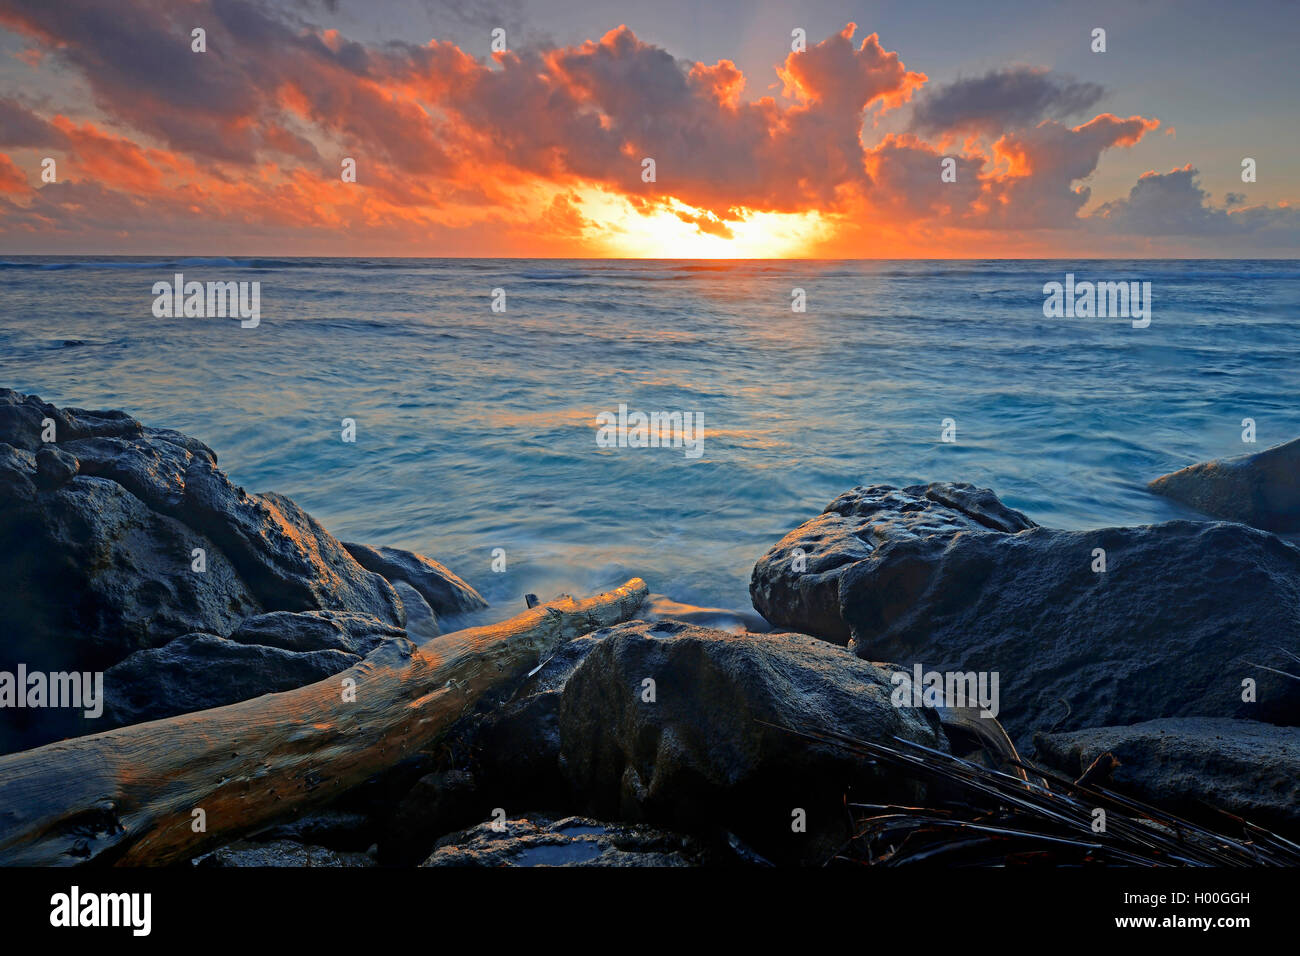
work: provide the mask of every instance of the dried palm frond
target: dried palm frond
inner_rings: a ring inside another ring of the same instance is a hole
[[[1028,776],[1006,773],[900,737],[884,744],[830,732],[782,727],[789,733],[846,751],[933,783],[940,783],[959,796],[935,808],[850,803],[858,829],[852,840],[837,852],[832,861],[891,866],[919,863],[968,866],[975,865],[1300,866],[1300,845],[1221,810],[1241,835],[1219,832],[1095,784],[1077,781],[1021,763],[1017,768]],[[1105,810],[1104,826],[1098,826],[1099,810]]]

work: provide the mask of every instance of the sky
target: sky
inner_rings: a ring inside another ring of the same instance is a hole
[[[1290,0],[892,3],[644,0],[0,0],[0,251],[9,254],[271,255],[710,258],[1300,257],[1300,15]]]

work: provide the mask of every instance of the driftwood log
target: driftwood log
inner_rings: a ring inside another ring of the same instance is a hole
[[[417,645],[402,641],[385,646],[342,674],[304,687],[225,706],[67,740],[0,757],[0,865],[73,865],[91,861],[131,865],[157,865],[175,862],[334,797],[427,746],[492,690],[523,676],[571,638],[631,618],[647,592],[644,582],[636,577],[615,590],[579,601],[568,597],[535,607],[504,622],[450,633]]]

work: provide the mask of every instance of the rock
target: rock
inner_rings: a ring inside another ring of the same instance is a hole
[[[960,533],[991,530],[1012,534],[1038,526],[1023,514],[1002,504],[992,492],[966,483],[936,483],[899,489],[884,485],[856,489],[833,500],[823,513],[789,533],[759,560],[751,575],[750,593],[755,609],[774,625],[788,627],[843,645],[850,640],[852,628],[841,613],[841,586],[847,570],[871,559],[876,549],[890,542],[946,539]]]
[[[46,445],[47,421],[53,428],[53,441],[60,442],[95,436],[139,436],[143,430],[142,424],[122,411],[89,411],[74,408],[60,409],[33,395],[24,395],[8,388],[0,388],[0,442],[34,453]]]
[[[234,486],[216,466],[216,455],[204,444],[169,430],[144,428],[129,437],[93,435],[61,443],[61,448],[77,458],[81,473],[111,480],[131,493],[152,510],[176,519],[217,545],[265,609],[294,611],[323,609],[363,611],[394,625],[403,625],[400,602],[385,579],[362,568],[333,536],[288,498],[272,493],[252,495]]]
[[[261,645],[294,651],[337,650],[352,655],[364,657],[385,641],[408,636],[405,630],[385,623],[370,615],[354,612],[328,611],[288,612],[278,611],[246,618],[230,635],[231,641],[251,645]]]
[[[484,823],[459,833],[451,834],[438,841],[436,849],[421,866],[428,867],[451,866],[493,867],[508,866],[585,866],[620,867],[651,866],[655,867],[696,865],[700,860],[701,852],[697,844],[689,838],[641,826],[603,823],[585,817],[569,817],[557,820],[544,816],[505,820],[501,831],[493,830],[494,823]]]
[[[79,471],[79,461],[72,455],[54,446],[45,446],[35,453],[36,472],[35,484],[43,490],[49,490],[60,487],[73,478]]]
[[[339,650],[293,651],[275,647],[243,644],[211,634],[185,634],[161,648],[139,651],[104,673],[105,714],[87,733],[224,705],[309,684],[341,672],[362,659]]]
[[[60,487],[40,492],[28,501],[10,499],[0,511],[0,578],[6,582],[6,601],[0,608],[0,661],[24,662],[34,670],[102,670],[139,649],[156,647],[181,634],[196,631],[227,634],[243,617],[263,610],[257,599],[214,542],[170,516],[156,513],[119,485],[101,478],[77,475]],[[206,571],[192,571],[191,552],[197,547],[206,553]]]
[[[432,638],[440,635],[442,630],[435,613],[423,596],[404,580],[390,581],[402,604],[406,618],[406,628],[413,638]]]
[[[400,601],[387,580],[360,567],[334,537],[287,497],[272,493],[251,496],[230,485],[224,474],[205,464],[192,465],[186,476],[186,500],[190,525],[205,531],[221,547],[267,609],[280,610],[334,609],[364,612],[394,625],[404,625]]]
[[[360,544],[344,542],[343,546],[362,566],[392,582],[403,581],[422,596],[436,615],[449,616],[480,610],[488,606],[486,600],[472,587],[440,563],[417,553],[386,547],[375,548]]]
[[[1034,735],[1039,761],[1076,779],[1100,754],[1109,751],[1121,761],[1113,776],[1114,790],[1190,818],[1231,830],[1231,822],[1207,809],[1207,804],[1227,811],[1262,826],[1294,836],[1300,831],[1300,728],[1272,726],[1255,721],[1215,718],[1158,719],[1129,726],[1091,728],[1065,733]]]
[[[934,711],[895,708],[891,703],[889,671],[815,639],[795,634],[737,635],[674,622],[631,622],[571,641],[522,688],[511,703],[488,714],[475,742],[483,766],[485,794],[509,802],[529,799],[609,818],[637,821],[694,833],[730,831],[765,857],[778,862],[821,862],[849,837],[843,799],[890,802],[916,800],[923,791],[915,781],[891,777],[834,748],[797,737],[777,727],[829,730],[878,741],[900,737],[947,749]],[[792,830],[796,809],[806,813],[806,833]],[[654,702],[644,700],[647,679],[654,681]]]
[[[25,505],[35,500],[36,492],[37,467],[34,455],[29,451],[0,442],[0,498],[9,507]],[[0,534],[4,526],[0,525]]]
[[[479,755],[480,784],[488,800],[501,804],[559,807],[582,804],[574,799],[562,765],[562,742],[559,723],[560,699],[567,681],[577,667],[590,653],[599,639],[590,634],[565,643],[510,699],[488,702],[483,715],[469,718],[460,729],[471,740],[466,748]]]
[[[6,602],[0,606],[0,671],[13,672],[20,662],[31,672],[103,671],[142,651],[162,648],[183,635],[202,634],[233,638],[236,644],[361,655],[400,633],[411,607],[418,637],[436,634],[436,619],[420,595],[433,594],[448,611],[484,605],[475,591],[429,558],[389,549],[373,552],[406,585],[406,601],[383,576],[361,566],[343,545],[289,499],[275,494],[253,495],[233,485],[217,466],[217,455],[203,442],[170,429],[148,427],[122,412],[62,408],[0,388],[0,578],[6,582]],[[34,746],[73,733],[82,721],[54,710],[8,710],[0,716],[0,752]],[[239,693],[287,689],[281,676],[250,677]],[[316,665],[293,664],[290,673],[318,675],[330,658],[316,658]],[[142,657],[126,671],[142,687],[141,667],[156,657]],[[120,712],[155,713],[150,708],[129,707]]]
[[[450,769],[423,776],[400,801],[389,823],[387,832],[379,844],[379,859],[386,865],[413,865],[428,856],[439,836],[471,826],[491,812],[492,806],[484,802],[474,776],[464,770]]]
[[[365,853],[337,851],[324,847],[303,844],[290,840],[278,840],[266,842],[255,842],[240,840],[194,859],[192,865],[206,867],[319,867],[330,868],[353,867],[370,867],[375,865],[373,858]]]
[[[1158,525],[1073,532],[1042,528],[970,485],[928,485],[896,489],[884,485],[857,489],[836,499],[827,512],[788,535],[756,564],[751,589],[757,609],[771,622],[840,641],[850,637],[859,656],[942,672],[997,672],[1000,682],[1000,720],[1022,748],[1034,730],[1125,724],[1161,717],[1239,717],[1300,724],[1300,683],[1250,666],[1247,662],[1266,663],[1273,646],[1300,647],[1300,550],[1272,535],[1238,524],[1176,521]],[[791,569],[796,546],[807,551],[807,582]],[[1242,679],[1258,680],[1258,703],[1242,702]],[[1097,548],[1105,551],[1106,571],[1094,572]]]
[[[0,488],[8,499],[0,516],[0,538],[7,546],[2,560],[24,568],[24,602],[6,613],[5,625],[38,645],[64,642],[75,628],[87,642],[118,646],[116,660],[139,647],[157,646],[189,630],[228,634],[234,621],[261,610],[347,610],[368,613],[391,625],[404,624],[400,601],[385,579],[361,567],[331,535],[287,498],[275,494],[252,496],[230,484],[207,445],[168,429],[149,429],[123,413],[62,409],[6,389],[0,391],[0,448],[10,447],[0,458]],[[67,595],[96,594],[96,577],[106,572],[135,583],[146,597],[145,608],[115,607],[101,627],[97,607],[74,614],[42,611],[36,604],[68,604]],[[195,607],[159,615],[148,603],[165,591],[177,596],[195,592]],[[223,587],[215,588],[190,567],[193,548],[204,548],[212,578],[215,565]],[[58,445],[42,443],[43,420],[53,422]],[[142,637],[132,620],[158,618]],[[84,567],[69,580],[66,576],[70,564]]]
[[[1300,437],[1260,452],[1195,464],[1155,479],[1148,486],[1152,492],[1166,496],[1214,517],[1245,523],[1261,529],[1283,533],[1300,532]]]
[[[253,842],[261,843],[285,840],[308,846],[321,847],[334,851],[364,852],[376,843],[376,829],[370,817],[361,813],[331,807],[327,807],[251,835],[248,839]]]

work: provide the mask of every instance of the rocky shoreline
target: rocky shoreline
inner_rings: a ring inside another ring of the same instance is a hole
[[[750,584],[755,614],[689,607],[652,594],[631,619],[571,639],[399,761],[329,800],[190,856],[195,865],[817,865],[837,858],[856,835],[852,806],[939,806],[953,798],[941,783],[862,756],[819,735],[966,756],[1005,770],[1016,762],[1076,779],[1107,753],[1119,760],[1106,782],[1118,792],[1196,821],[1224,820],[1212,806],[1293,838],[1300,833],[1300,666],[1300,548],[1278,534],[1300,530],[1300,440],[1251,456],[1194,466],[1152,481],[1152,488],[1222,519],[1070,532],[1041,527],[987,490],[957,482],[853,488],[757,557]],[[7,583],[0,623],[0,673],[102,673],[102,714],[42,706],[0,708],[0,755],[44,747],[57,762],[59,740],[210,710],[292,690],[438,645],[487,606],[472,586],[434,559],[398,549],[339,541],[290,499],[233,486],[202,441],[115,412],[62,408],[0,388],[0,579]],[[992,677],[996,703],[942,699],[913,707],[898,677],[924,672]],[[9,805],[0,810],[0,864],[7,856],[4,833],[41,808]],[[69,832],[65,862],[78,862],[95,836]]]

